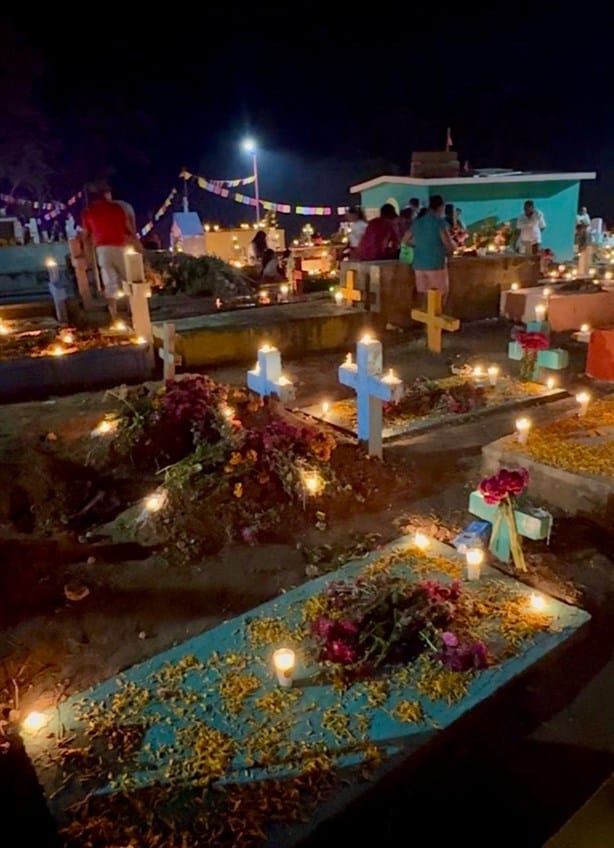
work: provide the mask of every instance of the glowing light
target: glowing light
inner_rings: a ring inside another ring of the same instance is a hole
[[[500,370],[498,366],[490,366],[487,371],[488,376],[490,385],[494,387],[497,383],[499,375]]]
[[[597,271],[595,267],[591,267],[590,269],[589,267],[589,276],[592,277],[596,276]]]
[[[302,472],[302,477],[303,483],[306,493],[312,496],[318,495],[323,489],[325,484],[323,479],[319,473],[315,470],[310,470]]]
[[[289,286],[286,284],[282,284],[280,287],[280,293],[283,297],[287,297],[289,293]]]
[[[580,332],[586,334],[590,332],[591,330],[590,324],[586,323],[583,323],[580,327]]]
[[[60,338],[61,342],[67,345],[72,345],[75,340],[74,335],[69,331],[62,331],[60,334]]]
[[[144,505],[147,512],[152,513],[157,513],[165,506],[167,499],[167,493],[162,490],[161,491],[155,492],[145,498]]]
[[[529,600],[529,606],[532,611],[537,612],[545,612],[547,605],[546,600],[541,594],[531,593]]]
[[[57,357],[61,356],[65,354],[65,350],[63,348],[60,344],[57,344],[52,347],[51,352],[52,355]]]
[[[262,353],[269,353],[275,348],[273,348],[268,344],[264,344],[260,349],[261,354]]]
[[[368,334],[364,334],[362,338],[360,339],[360,343],[366,345],[370,344],[373,340],[371,336],[367,333]]]
[[[479,548],[469,548],[465,553],[467,569],[467,579],[471,581],[478,580],[480,579],[481,569],[484,557],[484,552]]]
[[[413,543],[415,547],[424,552],[430,545],[430,540],[428,536],[421,532],[417,532],[414,536]]]
[[[257,149],[257,145],[255,139],[251,137],[248,137],[243,140],[242,145],[242,149],[246,152],[253,155],[255,154]]]
[[[220,226],[218,225],[214,225],[213,229],[215,232],[219,232],[220,230]]]
[[[22,727],[28,732],[32,733],[36,733],[49,722],[49,718],[42,713],[35,711],[31,711],[26,717],[22,723]]]
[[[277,382],[279,386],[286,386],[291,385],[291,382],[286,376],[282,375]]]
[[[547,298],[552,294],[552,289],[549,287],[544,287],[543,291],[543,295],[546,299]]]
[[[117,429],[118,423],[117,419],[103,419],[97,425],[92,432],[92,436],[102,436],[107,435],[113,432]]]
[[[345,359],[344,364],[347,366],[353,365],[353,358],[352,353],[347,353]]]
[[[613,272],[611,271],[606,271],[604,275],[604,279],[609,281],[613,279]]]
[[[519,283],[517,282],[513,282],[510,287],[512,291],[518,291],[520,287]]]
[[[267,290],[260,290],[259,293],[259,298],[262,300],[268,300]]]
[[[528,417],[524,417],[516,420],[515,425],[517,433],[517,441],[521,444],[526,444],[528,436],[529,431],[531,426],[531,421]]]
[[[207,223],[204,227],[205,232],[210,232],[211,228],[211,225]]]
[[[557,278],[557,276],[558,276],[556,271],[550,271],[548,275],[553,280]]]
[[[551,376],[547,378],[546,382],[546,386],[548,390],[551,390],[555,388],[556,384],[556,379]]]
[[[540,303],[535,306],[535,317],[537,321],[544,321],[546,315],[547,309],[546,305]]]
[[[337,290],[334,295],[334,298],[337,305],[341,305],[343,302],[343,295],[341,291]]]
[[[483,368],[478,365],[473,368],[472,372],[472,376],[475,378],[479,378],[483,377],[484,371],[483,373]]]
[[[112,329],[118,332],[125,332],[127,329],[127,325],[125,321],[119,319],[114,321],[112,325]]]
[[[45,265],[48,269],[57,268],[58,264],[56,260],[54,258],[50,257],[45,260]]]
[[[225,406],[222,409],[222,413],[225,418],[229,420],[233,419],[235,414],[235,409],[227,405],[223,405]]]
[[[322,404],[322,412],[325,416],[329,411],[330,407],[330,403],[328,401],[324,401]]]
[[[578,413],[581,418],[586,414],[591,398],[590,393],[584,391],[579,393],[575,395],[576,400],[580,406],[579,412]]]
[[[133,344],[139,345],[143,345],[147,343],[146,337],[142,336],[137,336],[134,340]]]
[[[399,382],[399,379],[391,367],[386,374],[382,379],[382,382],[385,383],[390,384]]]
[[[558,269],[559,273],[563,274],[566,270],[566,266],[564,264],[560,264],[558,267]]]
[[[273,653],[273,663],[279,684],[284,687],[290,687],[294,676],[296,661],[295,652],[288,648],[280,648]]]
[[[122,289],[118,289],[117,293],[116,294],[116,299],[121,299],[125,297],[126,296],[126,292]]]
[[[0,318],[0,335],[7,335],[10,333],[10,329],[8,325],[2,320]]]

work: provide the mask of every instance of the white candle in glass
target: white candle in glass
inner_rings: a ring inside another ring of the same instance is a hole
[[[517,433],[517,441],[521,444],[526,444],[531,424],[530,418],[523,418],[517,419],[515,424]]]
[[[591,397],[588,392],[583,392],[576,394],[576,400],[580,406],[578,414],[581,417],[585,416],[587,412],[588,406],[590,402]]]
[[[466,551],[467,579],[471,581],[480,580],[481,568],[484,557],[483,551],[479,548],[471,548]]]
[[[273,655],[273,661],[279,685],[285,688],[291,688],[295,670],[295,664],[296,660],[294,651],[287,648],[282,648],[275,651]]]
[[[144,282],[145,278],[143,260],[142,254],[131,248],[127,248],[124,253],[126,276],[126,282]]]
[[[545,304],[540,303],[535,306],[535,315],[536,321],[542,322],[545,320],[547,308]]]
[[[496,366],[490,366],[488,369],[488,376],[490,384],[493,388],[497,385],[499,374],[499,368]]]

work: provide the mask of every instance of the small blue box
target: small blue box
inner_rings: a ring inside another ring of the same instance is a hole
[[[471,547],[488,545],[489,540],[492,529],[491,523],[487,521],[473,521],[452,541],[452,545],[461,553]]]

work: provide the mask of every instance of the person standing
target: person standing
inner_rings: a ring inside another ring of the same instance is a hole
[[[428,210],[423,216],[417,218],[409,232],[410,242],[414,248],[414,256],[413,263],[416,280],[416,289],[420,294],[425,294],[430,290],[436,290],[441,292],[444,302],[449,291],[449,283],[447,261],[448,256],[453,253],[455,246],[444,218],[444,199],[439,195],[434,195],[430,198]]]
[[[379,261],[395,259],[398,257],[400,241],[396,224],[397,214],[393,204],[385,203],[380,210],[380,216],[369,221],[359,244],[357,253],[359,261]]]
[[[590,244],[590,236],[591,220],[586,206],[582,206],[576,218],[576,238],[578,251],[581,252],[585,250]]]
[[[123,207],[110,199],[110,189],[106,186],[98,186],[96,190],[90,192],[90,202],[82,214],[82,227],[85,240],[93,243],[98,264],[100,268],[105,297],[111,320],[115,320],[118,314],[117,295],[125,275],[125,248],[133,242],[132,228]]]
[[[349,222],[348,243],[348,257],[350,261],[356,261],[358,257],[358,248],[361,240],[367,228],[367,223],[363,209],[359,206],[354,206],[349,209],[347,216]]]
[[[524,204],[524,210],[517,220],[517,226],[519,233],[520,252],[526,255],[536,255],[539,251],[542,239],[542,233],[546,226],[545,218],[541,212],[535,208],[533,200],[527,200]]]

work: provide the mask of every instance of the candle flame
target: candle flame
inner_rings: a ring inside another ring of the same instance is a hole
[[[275,651],[273,655],[273,662],[276,670],[283,673],[287,673],[291,672],[295,665],[295,654],[293,650],[286,648],[282,648]]]
[[[151,513],[155,513],[160,511],[166,503],[167,495],[165,491],[161,490],[162,491],[155,492],[145,498],[144,505],[146,510]]]
[[[31,711],[26,717],[22,723],[22,727],[27,731],[31,733],[36,733],[50,720],[42,713],[35,711]]]
[[[365,344],[366,345],[370,344],[373,340],[370,334],[366,333],[367,334],[364,334],[360,341],[361,344]]]
[[[60,344],[55,344],[51,350],[51,354],[54,356],[60,356],[64,355],[65,351],[64,350]]]
[[[343,296],[342,292],[338,290],[338,291],[335,292],[334,297],[337,304],[341,304],[343,300]]]
[[[539,612],[545,611],[546,607],[546,600],[541,594],[531,593],[529,600],[529,605],[532,611]]]
[[[591,329],[590,324],[586,323],[583,323],[580,328],[580,332],[585,333],[589,333]]]
[[[554,377],[550,376],[551,377],[548,377],[546,381],[546,385],[549,390],[552,390],[556,385],[556,380]]]
[[[98,424],[92,432],[93,435],[106,435],[116,430],[119,422],[115,419],[102,419]]]
[[[45,260],[45,266],[50,269],[52,268],[56,268],[58,265],[57,261],[54,258],[50,257]]]
[[[0,335],[7,335],[10,333],[10,329],[8,325],[2,320],[0,318]]]
[[[417,532],[414,536],[414,543],[415,547],[421,551],[425,551],[430,545],[430,540],[428,536],[421,532]]]
[[[62,331],[60,334],[60,341],[67,345],[71,345],[75,342],[74,335],[70,331]]]
[[[112,329],[119,332],[125,332],[127,328],[126,322],[120,319],[117,320],[112,323]]]
[[[322,404],[322,410],[323,414],[327,414],[329,412],[330,406],[329,402],[325,401]]]
[[[517,430],[522,432],[523,431],[527,431],[531,428],[531,423],[530,418],[524,417],[516,420],[515,425]]]
[[[484,559],[484,553],[482,549],[478,548],[469,548],[465,553],[467,565],[481,565]]]
[[[511,285],[511,289],[512,291],[516,291],[519,290],[520,287],[518,282],[513,282]]]

